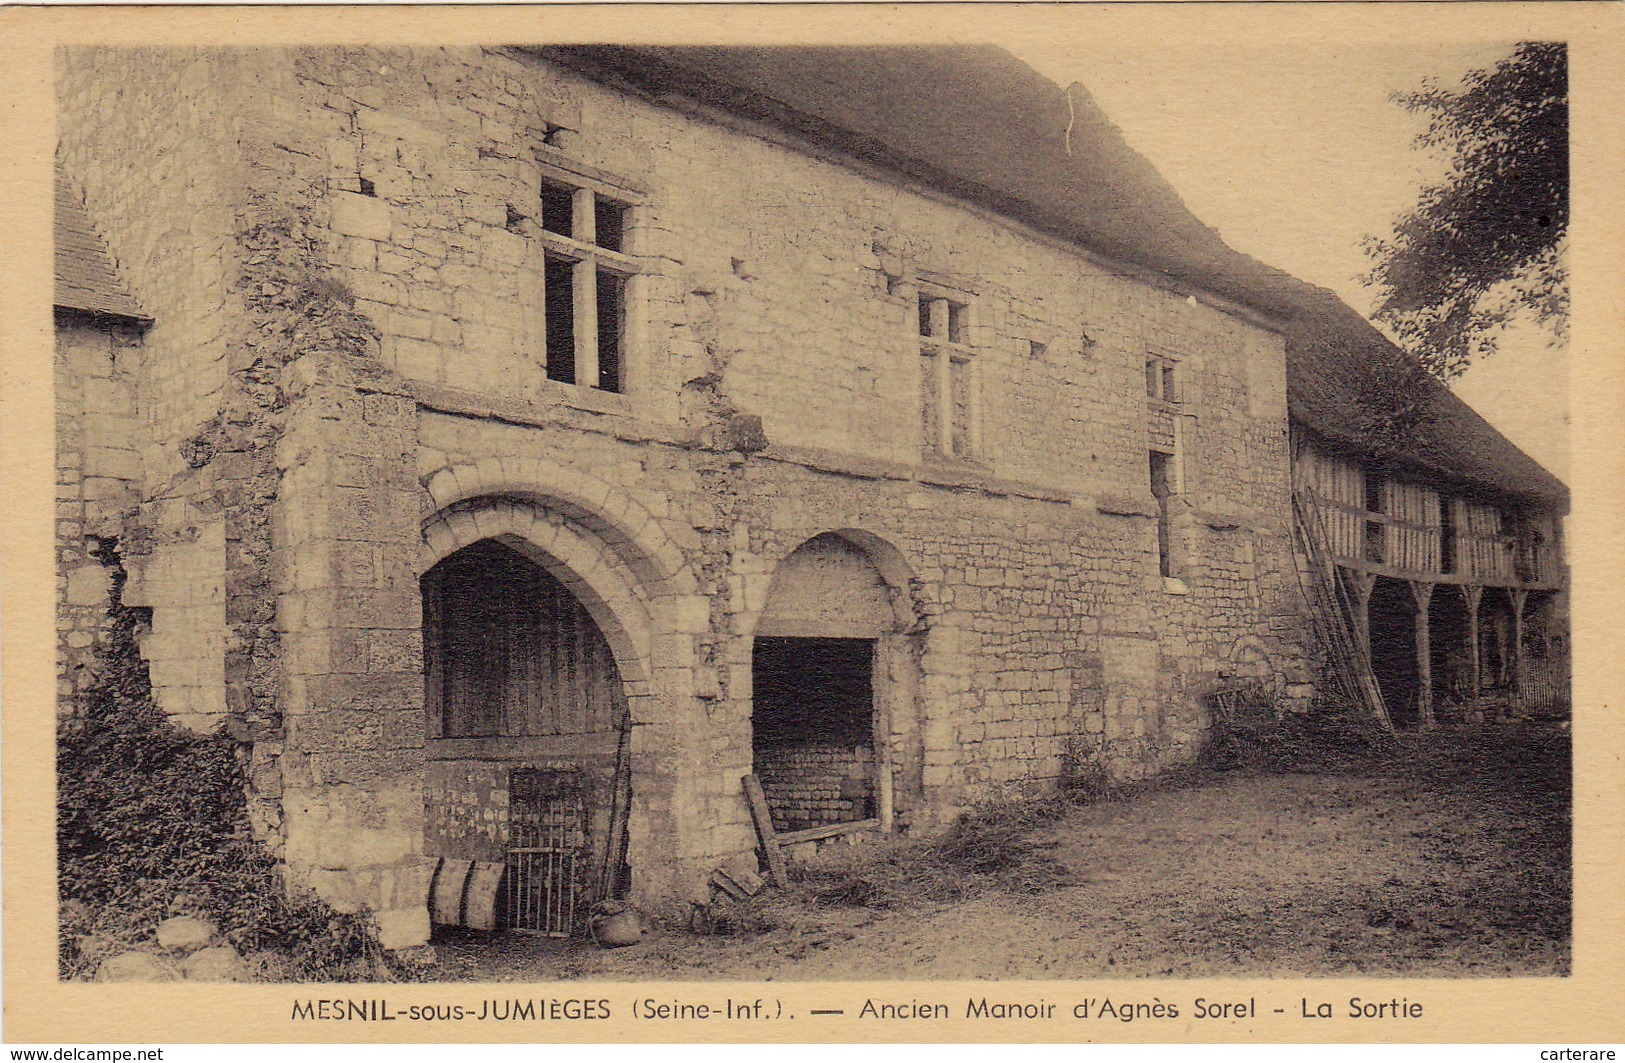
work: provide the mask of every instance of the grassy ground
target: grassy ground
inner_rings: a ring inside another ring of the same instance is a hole
[[[1490,976],[1566,974],[1570,955],[1570,801],[1568,733],[1552,724],[1440,731],[1320,760],[1314,772],[1253,769],[1190,773],[1149,790],[1072,805],[1053,801],[983,814],[944,841],[900,843],[831,857],[788,890],[763,898],[723,920],[726,933],[653,932],[639,945],[617,950],[504,935],[449,934],[440,938],[442,961],[429,977],[448,980],[677,979],[779,980],[1393,975]]]

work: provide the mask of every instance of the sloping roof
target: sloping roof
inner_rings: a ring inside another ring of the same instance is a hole
[[[592,45],[539,48],[537,52],[595,77],[636,89],[657,99],[685,98],[794,131],[821,145],[901,173],[1182,285],[1212,292],[1287,323],[1289,400],[1294,418],[1326,438],[1495,493],[1567,508],[1567,489],[1435,380],[1421,381],[1428,430],[1406,440],[1401,451],[1371,433],[1357,403],[1373,391],[1369,375],[1386,373],[1404,354],[1333,294],[1233,250],[1185,207],[1179,196],[1079,87],[1068,93],[1011,55],[994,47],[655,47]]]
[[[150,322],[118,276],[107,247],[94,229],[89,214],[59,166],[55,173],[54,256],[55,284],[54,305],[59,308],[128,319],[143,323]]]

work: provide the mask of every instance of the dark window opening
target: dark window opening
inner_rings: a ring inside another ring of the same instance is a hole
[[[1159,397],[1160,375],[1159,360],[1152,358],[1145,361],[1145,392],[1148,397],[1153,398]]]
[[[623,248],[626,206],[596,195],[594,202],[595,232],[595,244],[610,251],[621,252]]]
[[[1382,490],[1383,478],[1381,472],[1373,466],[1366,466],[1363,477],[1364,485],[1364,505],[1367,512],[1378,513],[1383,512],[1382,501]]]
[[[574,385],[576,378],[575,330],[574,313],[574,263],[568,260],[548,258],[545,267],[544,288],[545,294],[546,372],[548,379]]]
[[[1150,479],[1152,493],[1157,502],[1158,514],[1158,535],[1159,569],[1161,575],[1167,578],[1174,575],[1172,559],[1172,540],[1169,515],[1169,499],[1173,492],[1171,478],[1171,455],[1154,451],[1150,455]]]
[[[1044,358],[1047,353],[1047,345],[1039,340],[1029,339],[1029,357],[1036,360]]]
[[[934,295],[922,293],[919,297],[919,332],[921,336],[961,345],[966,344],[968,340],[967,305]],[[943,332],[936,331],[932,319],[933,308],[938,304],[942,304],[946,320]]]
[[[1382,497],[1383,476],[1375,466],[1367,465],[1363,471],[1364,509],[1369,513],[1376,514],[1383,512]],[[1385,537],[1385,523],[1377,520],[1368,520],[1365,525],[1365,560],[1381,563],[1386,560]]]
[[[573,237],[573,222],[574,212],[573,203],[575,190],[569,187],[544,181],[541,186],[542,226],[545,230],[567,237]]]
[[[1172,364],[1164,363],[1161,368],[1161,396],[1164,401],[1171,403],[1178,401],[1175,383],[1175,371]]]
[[[598,386],[601,390],[619,393],[622,389],[622,339],[624,328],[624,278],[600,268],[597,273],[596,289],[599,378]]]
[[[819,741],[867,745],[872,742],[872,681],[873,639],[762,637],[753,640],[753,733],[757,747]]]

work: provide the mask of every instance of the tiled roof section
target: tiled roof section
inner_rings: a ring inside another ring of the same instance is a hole
[[[1294,419],[1325,437],[1427,473],[1503,495],[1566,509],[1567,489],[1440,384],[1424,382],[1428,429],[1407,440],[1402,452],[1371,434],[1359,407],[1374,375],[1407,356],[1334,295],[1233,250],[1187,209],[1178,195],[1078,86],[1068,93],[1009,54],[992,47],[735,48],[594,46],[538,48],[546,57],[660,99],[685,98],[793,131],[821,145],[894,171],[1164,277],[1249,306],[1287,324],[1289,400]]]
[[[143,323],[150,322],[119,278],[105,244],[93,227],[89,214],[59,166],[55,175],[54,255],[55,285],[54,305],[59,308],[124,318]]]

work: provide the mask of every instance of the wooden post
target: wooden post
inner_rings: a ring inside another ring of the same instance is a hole
[[[1520,683],[1523,676],[1524,613],[1529,591],[1522,589],[1508,589],[1513,612],[1513,622],[1512,643],[1510,657],[1511,664],[1510,683],[1515,697]]]
[[[1429,622],[1429,606],[1434,585],[1411,580],[1409,584],[1416,608],[1415,627],[1415,642],[1417,655],[1419,724],[1422,729],[1432,729],[1435,725],[1432,691],[1431,652]]]
[[[788,887],[789,881],[786,863],[771,820],[770,810],[759,781],[754,774],[743,776],[742,781],[746,800],[768,864],[770,881],[778,888]]]
[[[1354,632],[1367,659],[1370,660],[1371,648],[1369,612],[1369,603],[1374,590],[1376,576],[1371,573],[1349,569],[1345,569],[1349,585],[1353,592],[1352,601],[1355,613],[1353,620]]]
[[[1466,638],[1468,651],[1469,671],[1469,698],[1471,703],[1476,704],[1479,696],[1481,681],[1481,668],[1479,636],[1479,612],[1482,596],[1483,587],[1479,585],[1463,584],[1459,586],[1464,599],[1467,617]]]

